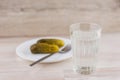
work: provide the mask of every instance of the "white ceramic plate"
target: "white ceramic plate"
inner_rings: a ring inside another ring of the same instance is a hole
[[[64,48],[66,44],[70,44],[70,40],[65,38],[57,37],[40,37],[42,38],[33,39],[25,42],[21,44],[16,48],[16,52],[18,56],[24,59],[32,61],[35,61],[49,54],[32,54],[30,50],[30,46],[35,43],[38,41],[36,40],[48,38],[59,39],[63,40],[65,43],[65,45],[61,48]],[[63,54],[57,53],[42,61],[39,63],[49,63],[62,61],[72,57],[71,49],[70,51]]]

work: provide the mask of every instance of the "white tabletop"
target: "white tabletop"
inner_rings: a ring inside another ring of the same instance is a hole
[[[69,59],[61,62],[48,64],[38,64],[32,67],[31,67],[28,65],[32,62],[21,59],[17,56],[15,51],[17,46],[21,43],[27,40],[33,39],[34,38],[22,37],[20,38],[18,37],[14,38],[1,38],[0,41],[0,76],[0,80],[36,80],[72,80],[79,80],[80,76],[75,76],[68,72],[72,70],[72,59]],[[120,80],[120,44],[120,33],[113,33],[111,34],[105,34],[103,35],[101,41],[101,45],[98,60],[97,70],[97,74],[91,77],[90,80]]]

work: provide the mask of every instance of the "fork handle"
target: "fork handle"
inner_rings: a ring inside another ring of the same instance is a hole
[[[29,65],[32,66],[36,64],[41,61],[42,61],[47,58],[53,55],[55,53],[51,53],[53,54],[50,54],[46,56],[44,56],[44,57],[39,59],[31,64]]]

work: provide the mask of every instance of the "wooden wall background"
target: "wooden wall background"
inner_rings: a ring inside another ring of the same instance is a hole
[[[0,37],[20,36],[43,36],[66,35],[64,36],[69,35],[69,25],[73,23],[80,22],[94,22],[100,24],[103,28],[103,32],[109,33],[114,32],[120,32],[120,0],[0,0]]]

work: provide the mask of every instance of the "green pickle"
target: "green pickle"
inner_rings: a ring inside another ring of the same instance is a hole
[[[52,44],[56,45],[60,48],[64,46],[64,41],[63,41],[59,39],[41,39],[36,42],[38,43],[43,43]]]
[[[36,43],[38,44],[33,44],[30,49],[32,50],[30,51],[34,54],[45,53],[52,53],[50,54],[55,53],[59,51],[59,47],[57,45],[44,43]]]
[[[59,39],[41,39],[39,40],[34,44],[30,47],[31,52],[34,54],[40,54],[51,53],[49,54],[55,53],[59,51],[59,47],[60,48],[64,46],[64,41]]]

